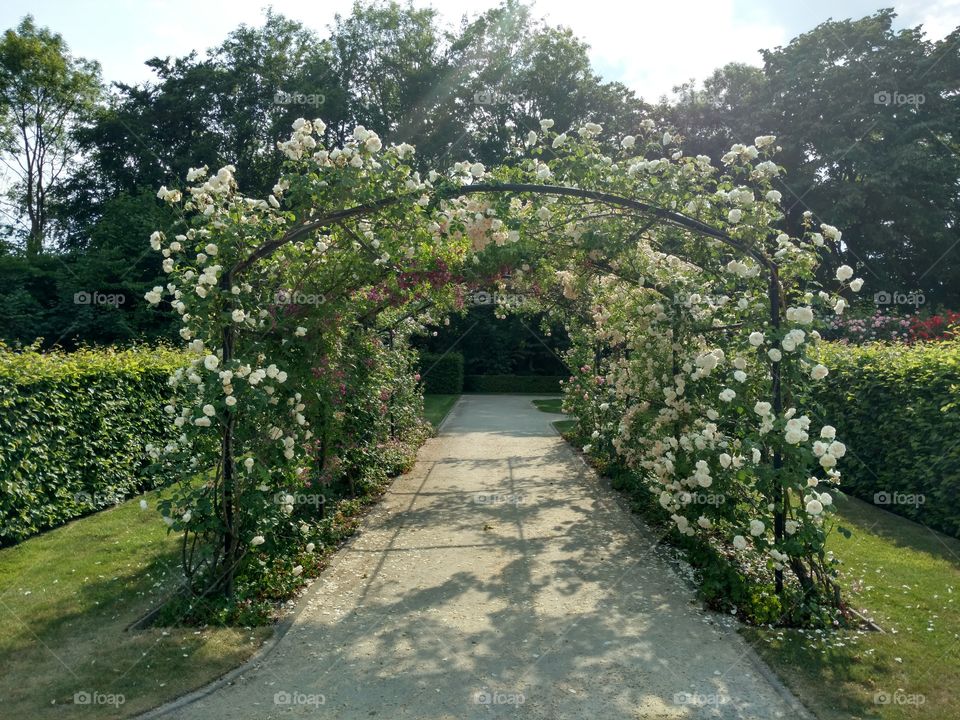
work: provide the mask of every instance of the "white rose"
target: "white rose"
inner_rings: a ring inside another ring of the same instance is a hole
[[[852,277],[854,271],[850,266],[846,265],[841,265],[836,272],[836,276],[837,280],[841,281],[845,281]]]
[[[812,379],[816,380],[820,380],[824,378],[828,375],[829,371],[827,367],[821,364],[817,364],[811,371],[810,375]]]

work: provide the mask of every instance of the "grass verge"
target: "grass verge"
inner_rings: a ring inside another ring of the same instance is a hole
[[[428,394],[424,396],[424,413],[426,418],[436,430],[442,422],[459,397],[459,394]]]
[[[840,519],[853,533],[849,540],[838,533],[832,534],[828,546],[843,563],[841,582],[850,605],[875,621],[885,632],[857,633],[844,631],[822,636],[788,629],[745,628],[743,632],[770,666],[821,720],[913,720],[955,720],[960,714],[956,691],[960,684],[960,542],[852,497],[837,500]]]
[[[139,630],[125,629],[168,597],[179,577],[177,536],[168,535],[154,508],[158,493],[147,493],[148,511],[140,510],[139,498],[68,524],[0,552],[0,678],[2,716],[41,720],[68,717],[128,718],[206,684],[249,658],[273,632],[272,628],[151,628]]]

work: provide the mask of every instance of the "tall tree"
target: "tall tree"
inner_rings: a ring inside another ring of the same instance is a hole
[[[73,159],[75,149],[71,141],[71,127],[92,109],[101,91],[99,64],[71,56],[62,37],[46,28],[38,28],[29,14],[17,28],[6,31],[0,43],[0,149],[3,163],[12,176],[12,183],[7,192],[10,208],[5,214],[8,220],[20,225],[27,217],[23,232],[27,254],[34,257],[41,252],[49,229],[51,195],[63,180]]]

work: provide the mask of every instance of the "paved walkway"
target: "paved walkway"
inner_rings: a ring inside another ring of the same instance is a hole
[[[766,720],[805,716],[757,664],[744,641],[713,614],[702,611],[691,590],[659,556],[654,535],[636,524],[549,425],[558,417],[539,412],[523,396],[465,396],[454,408],[439,437],[424,445],[414,470],[399,479],[356,536],[300,602],[305,606],[275,648],[255,667],[196,701],[172,709],[162,717],[204,720],[268,720],[275,718],[399,719],[450,720],[505,717],[527,719],[726,718]]]

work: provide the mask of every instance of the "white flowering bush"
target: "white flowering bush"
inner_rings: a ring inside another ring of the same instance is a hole
[[[183,190],[160,189],[159,197],[183,211],[183,226],[151,236],[171,282],[146,294],[151,304],[169,303],[182,319],[181,335],[196,359],[171,382],[190,391],[188,403],[166,408],[180,436],[155,456],[218,469],[207,483],[188,482],[164,510],[170,526],[198,539],[187,569],[195,592],[234,595],[237,578],[254,578],[281,555],[292,578],[314,529],[291,505],[268,498],[293,495],[332,467],[369,468],[387,449],[376,431],[347,447],[331,448],[400,411],[400,426],[411,427],[416,397],[404,339],[460,307],[476,278],[499,276],[501,289],[527,296],[521,307],[561,318],[570,330],[576,367],[565,400],[595,449],[602,449],[631,470],[684,536],[696,536],[795,579],[805,596],[832,592],[830,563],[822,549],[844,444],[797,402],[804,388],[828,372],[808,359],[818,312],[843,313],[845,301],[814,286],[819,249],[839,240],[839,231],[825,224],[796,239],[775,230],[781,215],[773,137],[733,147],[717,167],[707,157],[685,157],[675,138],[646,121],[635,135],[610,140],[596,123],[558,134],[548,119],[518,142],[513,159],[496,169],[465,161],[421,175],[414,168],[415,149],[406,144],[385,147],[377,135],[359,126],[344,148],[325,148],[323,121],[297,120],[291,138],[278,145],[288,161],[269,198],[244,197],[230,168],[190,170]],[[376,390],[348,405],[341,402],[353,384]],[[853,291],[861,285],[844,266],[836,279]],[[724,496],[725,502],[701,502],[706,493]]]

